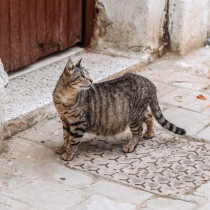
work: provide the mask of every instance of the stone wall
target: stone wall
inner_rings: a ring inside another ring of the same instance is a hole
[[[207,28],[208,38],[210,38],[210,0],[208,0],[208,9],[207,22]]]
[[[3,144],[3,124],[4,120],[5,104],[5,100],[6,94],[5,87],[7,86],[8,82],[8,77],[5,71],[4,70],[3,64],[2,63],[0,58],[0,154],[3,148],[2,146]]]
[[[119,1],[111,0],[98,0],[96,4],[96,8],[97,19],[95,29],[95,35],[93,44],[97,44],[102,47],[107,47],[116,48],[124,50],[141,51],[158,51],[159,47],[162,45],[161,41],[162,41],[164,22],[165,16],[166,0],[159,0],[158,2],[153,0],[134,0],[130,1],[124,0]]]
[[[175,0],[169,0],[169,25],[170,43],[170,47],[172,51],[182,55],[184,55],[193,50],[205,45],[207,36],[206,28],[207,10],[207,6],[208,0],[183,0],[179,1]]]
[[[181,1],[173,0],[134,0],[130,1],[124,0],[119,1],[111,0],[97,0],[96,9],[97,18],[96,20],[94,38],[92,44],[97,45],[101,48],[113,48],[126,51],[147,52],[156,53],[162,55],[165,47],[167,47],[178,54],[184,55],[190,51],[198,48],[204,46],[207,37],[207,22],[210,24],[207,20],[208,4],[208,0],[179,0]]]

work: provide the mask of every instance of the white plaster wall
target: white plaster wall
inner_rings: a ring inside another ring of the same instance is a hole
[[[3,148],[2,146],[3,144],[3,127],[4,117],[5,109],[6,93],[5,88],[8,83],[8,77],[5,71],[4,70],[3,64],[2,63],[0,58],[0,154]]]
[[[166,40],[164,40],[163,32],[169,32],[170,38],[170,47],[173,52],[183,55],[193,50],[201,47],[205,45],[207,36],[207,28],[209,37],[210,35],[210,0],[130,0],[132,1],[124,0],[98,0],[96,6],[99,8],[99,12],[97,16],[95,31],[95,44],[102,48],[106,48],[109,47],[126,51],[157,52],[161,54],[160,52]],[[169,2],[168,15],[166,20],[165,16],[166,12],[165,9],[168,2]],[[167,23],[165,27],[164,22]]]
[[[114,0],[98,0],[98,6],[103,9],[99,11],[98,17],[98,27],[103,28],[101,33],[96,29],[95,35],[99,45],[103,46],[107,45],[110,47],[121,49],[127,49],[135,51],[152,50],[150,51],[156,50],[160,45],[160,36],[162,36],[162,30],[163,20],[165,16],[164,9],[166,5],[166,0],[160,0],[156,1],[152,0],[131,0],[133,1],[123,0],[118,1]]]
[[[206,37],[207,33],[206,28],[207,6],[208,0],[179,0],[181,1],[173,0],[169,0],[169,26],[170,42],[170,46],[172,51],[182,55],[186,54],[190,51],[198,48],[204,46],[206,41]]]
[[[208,8],[207,21],[207,28],[208,34],[208,38],[210,38],[210,0],[208,0]]]

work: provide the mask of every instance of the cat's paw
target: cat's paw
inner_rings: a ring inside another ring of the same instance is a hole
[[[154,133],[152,131],[151,133],[147,132],[145,134],[144,132],[143,138],[148,139],[153,138],[154,137]]]
[[[59,147],[55,149],[55,151],[57,154],[61,154],[61,155],[66,152],[64,147],[62,146],[63,147]]]
[[[126,153],[130,153],[134,151],[135,147],[134,145],[130,144],[127,145],[123,147],[123,151]]]
[[[61,159],[65,161],[71,161],[74,157],[74,153],[69,153],[71,154],[64,153],[63,155],[62,153]]]

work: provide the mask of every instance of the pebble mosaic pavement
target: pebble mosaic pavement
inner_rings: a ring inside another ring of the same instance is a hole
[[[157,133],[153,139],[140,141],[133,153],[128,153],[126,154],[122,152],[122,146],[125,145],[130,137],[128,135],[122,139],[102,140],[98,140],[87,145],[81,145],[73,161],[67,163],[68,167],[77,169],[88,172],[92,174],[123,183],[158,194],[175,196],[181,194],[187,194],[192,192],[210,178],[210,145],[199,142],[195,142],[166,133],[161,133]]]

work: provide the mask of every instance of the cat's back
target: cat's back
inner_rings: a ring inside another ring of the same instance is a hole
[[[110,91],[114,94],[118,92],[120,92],[126,94],[126,95],[132,92],[138,91],[138,93],[142,89],[150,91],[156,91],[156,87],[155,86],[151,81],[146,78],[136,74],[132,73],[127,73],[122,76],[115,79],[103,82],[97,83],[95,85],[96,88],[101,90],[103,92]]]
[[[150,90],[146,87],[151,83],[147,79],[135,74],[129,73],[115,79],[104,82],[94,84],[88,91],[87,101],[88,105],[88,122],[90,130],[94,132],[98,135],[101,134],[106,135],[111,134],[115,134],[124,130],[124,129],[128,124],[133,112],[135,112],[134,108],[136,103],[141,104],[143,103],[145,97]]]

